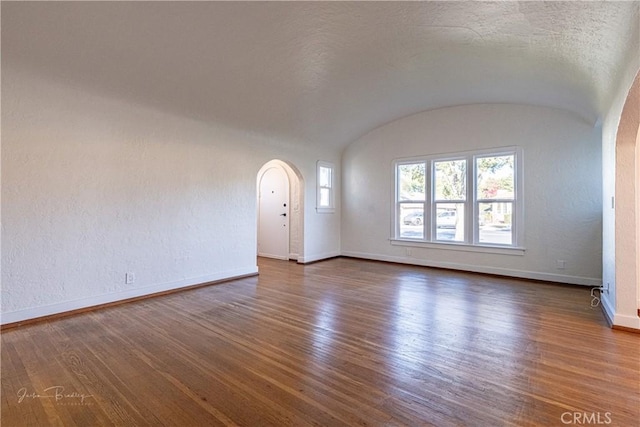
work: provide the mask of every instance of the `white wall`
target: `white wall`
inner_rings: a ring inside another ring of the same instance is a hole
[[[318,213],[316,209],[317,200],[316,195],[317,190],[315,177],[317,165],[313,165],[314,169],[308,171],[309,176],[313,176],[312,182],[305,181],[304,252],[304,257],[299,257],[297,262],[304,263],[308,263],[341,255],[341,236],[340,232],[341,218],[341,171],[339,170],[340,160],[340,155],[336,156],[326,156],[319,159],[336,165],[334,172],[335,212],[329,213]],[[307,225],[310,220],[313,226]]]
[[[601,281],[602,214],[601,149],[600,131],[567,111],[522,105],[486,104],[462,106],[429,111],[401,119],[374,130],[349,146],[343,156],[343,173],[342,252],[346,255],[425,265],[438,266],[587,285],[599,285]],[[391,227],[393,162],[397,158],[514,145],[524,149],[525,255],[492,254],[425,248],[411,248],[411,256],[406,256],[405,248],[391,245],[389,241]],[[566,260],[566,270],[558,270],[555,263],[559,259]]]
[[[621,263],[615,257],[620,256],[630,256],[624,253],[624,248],[619,246],[617,233],[626,234],[628,230],[635,229],[634,217],[638,215],[636,211],[633,186],[637,184],[632,173],[617,170],[617,162],[621,160],[626,163],[625,155],[633,158],[635,147],[631,143],[616,153],[616,142],[622,111],[634,79],[640,66],[640,52],[637,47],[640,42],[636,41],[636,49],[630,49],[631,55],[628,56],[628,62],[620,74],[619,84],[615,93],[611,94],[611,107],[603,119],[602,132],[603,174],[603,285],[609,288],[603,295],[602,302],[611,321],[617,325],[640,329],[640,320],[637,315],[640,295],[639,283],[630,278],[620,283],[618,273],[627,273],[631,276],[635,276],[635,272],[627,271],[619,271],[622,265],[626,266],[638,263],[637,259]],[[631,181],[621,183],[628,189],[617,188],[617,174]],[[616,201],[614,206],[611,200],[616,197],[625,197],[626,199]],[[634,169],[632,162],[624,169]],[[620,206],[626,207],[627,212],[620,210]]]
[[[276,157],[292,163],[303,173],[305,185],[305,256],[310,259],[339,253],[339,214],[324,217],[315,213],[315,172],[317,159],[338,162],[339,153],[298,149],[294,145],[173,115],[77,89],[3,64],[2,95],[2,324],[172,288],[256,272],[256,176],[262,164]],[[125,271],[136,273],[136,284],[125,285]]]

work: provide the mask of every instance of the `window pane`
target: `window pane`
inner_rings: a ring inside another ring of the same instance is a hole
[[[406,164],[398,166],[398,174],[399,184],[398,189],[399,197],[399,201],[421,201],[425,200],[425,163],[417,163],[415,164]]]
[[[330,189],[326,188],[321,188],[320,191],[320,202],[319,206],[322,207],[330,207]]]
[[[512,222],[513,202],[494,202],[492,203],[479,203],[479,243],[485,243],[511,245],[513,244],[512,235]]]
[[[436,225],[436,239],[439,240],[460,242],[465,240],[464,228],[464,204],[460,203],[436,203],[436,217],[435,221]]]
[[[320,166],[319,171],[319,185],[322,187],[331,187],[331,168]]]
[[[435,176],[435,196],[436,200],[466,200],[466,160],[454,160],[452,161],[440,161],[434,162]]]
[[[514,155],[507,155],[505,156],[485,157],[477,158],[477,198],[481,200],[484,199],[514,199]]]
[[[424,205],[421,203],[404,203],[400,205],[399,219],[400,217],[400,237],[405,238],[424,239]]]

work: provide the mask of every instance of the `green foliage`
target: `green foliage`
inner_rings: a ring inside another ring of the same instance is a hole
[[[509,198],[514,196],[514,155],[505,155],[503,156],[481,157],[476,159],[478,198],[483,199]],[[461,160],[434,161],[435,175],[435,200],[466,200],[467,164],[466,160]],[[399,188],[401,200],[424,200],[426,179],[424,162],[399,165],[399,172],[400,184]]]
[[[509,198],[514,196],[514,155],[506,155],[508,156],[484,157],[477,159],[477,167],[478,197],[482,199]]]
[[[406,200],[411,199],[415,199],[418,194],[420,198],[424,199],[425,189],[425,163],[417,163],[413,164],[401,165],[399,169],[400,173],[400,188],[401,198]]]
[[[445,161],[435,162],[435,169],[436,179],[435,183],[436,189],[436,199],[441,200],[466,200],[466,160],[454,160],[452,161]]]

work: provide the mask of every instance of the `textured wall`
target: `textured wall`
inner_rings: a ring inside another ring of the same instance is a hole
[[[322,218],[313,211],[315,196],[315,163],[320,158],[336,161],[336,155],[294,149],[256,136],[150,110],[132,104],[75,89],[3,65],[2,105],[2,303],[3,323],[77,307],[256,271],[256,174],[264,163],[273,158],[281,158],[295,164],[305,177],[306,216],[305,225],[315,239],[305,241],[305,254],[311,258],[339,251],[339,214]],[[125,272],[135,272],[135,284],[125,284]]]
[[[601,146],[599,130],[563,110],[520,105],[488,104],[455,107],[425,112],[393,122],[370,133],[351,145],[344,155],[342,247],[343,253],[420,264],[447,266],[581,284],[599,284],[601,279],[601,193]],[[426,248],[411,248],[411,255],[407,256],[405,247],[392,246],[389,241],[391,227],[393,159],[397,158],[513,145],[520,146],[524,150],[525,252],[523,256],[467,252]],[[566,268],[558,271],[556,263],[558,259],[566,260]]]
[[[624,189],[617,189],[618,179],[625,179],[627,185],[633,183],[634,177],[623,170],[618,177],[618,161],[625,163],[630,160],[627,156],[633,156],[634,145],[628,142],[617,152],[618,129],[625,104],[632,84],[640,66],[640,39],[636,37],[635,49],[630,49],[626,66],[620,75],[617,88],[611,95],[611,107],[603,119],[602,132],[603,172],[603,285],[608,287],[602,302],[614,324],[640,329],[640,320],[637,316],[637,307],[632,303],[640,298],[640,283],[629,279],[619,283],[617,275],[621,272],[616,257],[623,252],[618,246],[618,233],[625,233],[628,226],[632,225],[624,217],[630,214],[637,215],[638,206],[634,206],[634,194],[633,185],[626,188],[631,189],[627,195]],[[623,206],[632,211],[621,212],[619,208],[621,201]],[[615,209],[611,201],[615,196]],[[634,169],[627,166],[622,169]]]

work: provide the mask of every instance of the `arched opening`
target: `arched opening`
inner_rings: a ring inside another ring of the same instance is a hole
[[[638,192],[640,188],[636,188],[636,231],[638,234],[636,237],[636,284],[637,306],[637,314],[640,318],[640,196]],[[636,155],[636,160],[635,164],[636,168],[636,185],[640,186],[640,122],[636,134],[636,141],[635,145]],[[636,85],[640,87],[640,80],[638,76],[636,79]],[[638,102],[640,105],[640,98]]]
[[[275,159],[264,164],[257,173],[257,228],[258,232],[257,245],[257,255],[271,258],[296,260],[304,258],[304,227],[304,188],[302,176],[296,167],[290,163]]]
[[[615,298],[616,312],[631,322],[627,326],[640,330],[640,271],[640,220],[637,215],[640,211],[640,153],[638,147],[638,141],[640,137],[640,73],[638,73],[631,88],[628,93],[622,112],[617,132],[616,140],[615,221],[615,263],[616,291]]]

